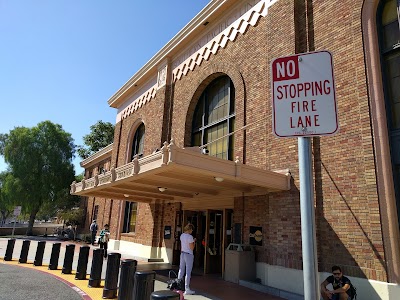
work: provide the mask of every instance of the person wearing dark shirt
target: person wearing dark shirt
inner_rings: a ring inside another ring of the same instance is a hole
[[[338,266],[332,266],[332,275],[326,278],[324,282],[322,282],[321,287],[321,294],[324,300],[350,300],[351,298],[349,293],[350,286],[351,288],[351,283],[349,279],[343,275],[341,268]],[[333,290],[329,290],[326,288],[328,284],[332,284]]]
[[[96,237],[97,232],[98,230],[98,226],[95,219],[94,221],[93,219],[93,221],[90,226],[91,238],[91,244],[94,245]]]
[[[110,234],[109,229],[109,225],[107,224],[105,224],[103,229],[100,231],[99,244],[101,249],[104,249],[104,253],[103,254],[105,259],[107,259],[107,255],[108,243]]]

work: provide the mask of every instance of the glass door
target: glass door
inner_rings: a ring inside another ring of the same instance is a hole
[[[223,237],[223,211],[217,210],[207,210],[206,227],[205,252],[205,260],[204,273],[222,273],[222,255],[224,250]]]

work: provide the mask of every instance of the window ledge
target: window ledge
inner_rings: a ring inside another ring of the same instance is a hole
[[[128,232],[130,233],[121,233],[121,236],[131,237],[135,237],[136,235],[136,233],[132,232]]]

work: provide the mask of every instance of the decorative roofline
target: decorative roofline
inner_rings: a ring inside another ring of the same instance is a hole
[[[196,65],[200,65],[204,60],[208,60],[211,56],[216,54],[220,48],[225,48],[229,41],[233,42],[239,34],[244,34],[249,26],[255,26],[261,17],[265,17],[268,12],[268,8],[279,0],[254,0],[253,4],[246,3],[245,1],[223,0],[213,0],[158,52],[134,75],[108,100],[108,104],[112,107],[121,109],[121,107],[130,96],[136,92],[135,87],[147,81],[153,76],[160,72],[160,65],[165,64],[165,60],[177,60],[173,63],[172,70],[172,81],[174,82],[180,79],[190,71],[194,69]],[[188,57],[179,62],[179,56],[188,51],[184,49],[191,42],[203,39],[206,32],[203,27],[211,21],[214,25],[218,25],[217,21],[219,17],[227,15],[227,10],[235,11],[240,4],[246,4],[251,6],[245,6],[245,12],[242,12],[235,20],[219,33],[210,40],[203,43],[202,41],[199,49],[192,53],[188,53]],[[154,91],[148,91],[143,93],[135,103],[130,103],[130,108],[124,108],[124,112],[118,111],[117,122],[126,117],[156,96],[156,90],[166,82],[160,82],[160,73],[158,77]]]
[[[87,167],[91,166],[90,165],[100,161],[111,155],[111,154],[113,147],[113,143],[103,148],[80,162],[80,166],[84,168]]]
[[[128,91],[141,79],[145,78],[148,73],[153,70],[157,71],[157,66],[168,56],[190,35],[197,29],[204,24],[208,17],[218,10],[218,8],[228,2],[233,2],[230,0],[211,0],[209,4],[202,10],[180,31],[159,51],[136,73],[108,100],[108,104],[112,107],[117,108],[121,104],[119,100]]]

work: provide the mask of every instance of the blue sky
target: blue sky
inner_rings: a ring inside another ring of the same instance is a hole
[[[107,100],[126,82],[209,2],[208,0],[83,0],[0,0],[0,133],[7,133],[17,126],[33,127],[45,119],[60,124],[67,132],[71,133],[76,145],[83,144],[82,137],[90,132],[90,126],[101,120],[115,123],[116,109],[108,107]],[[76,173],[84,171],[79,165],[80,158],[76,157],[74,161]],[[8,167],[0,155],[0,172]]]

